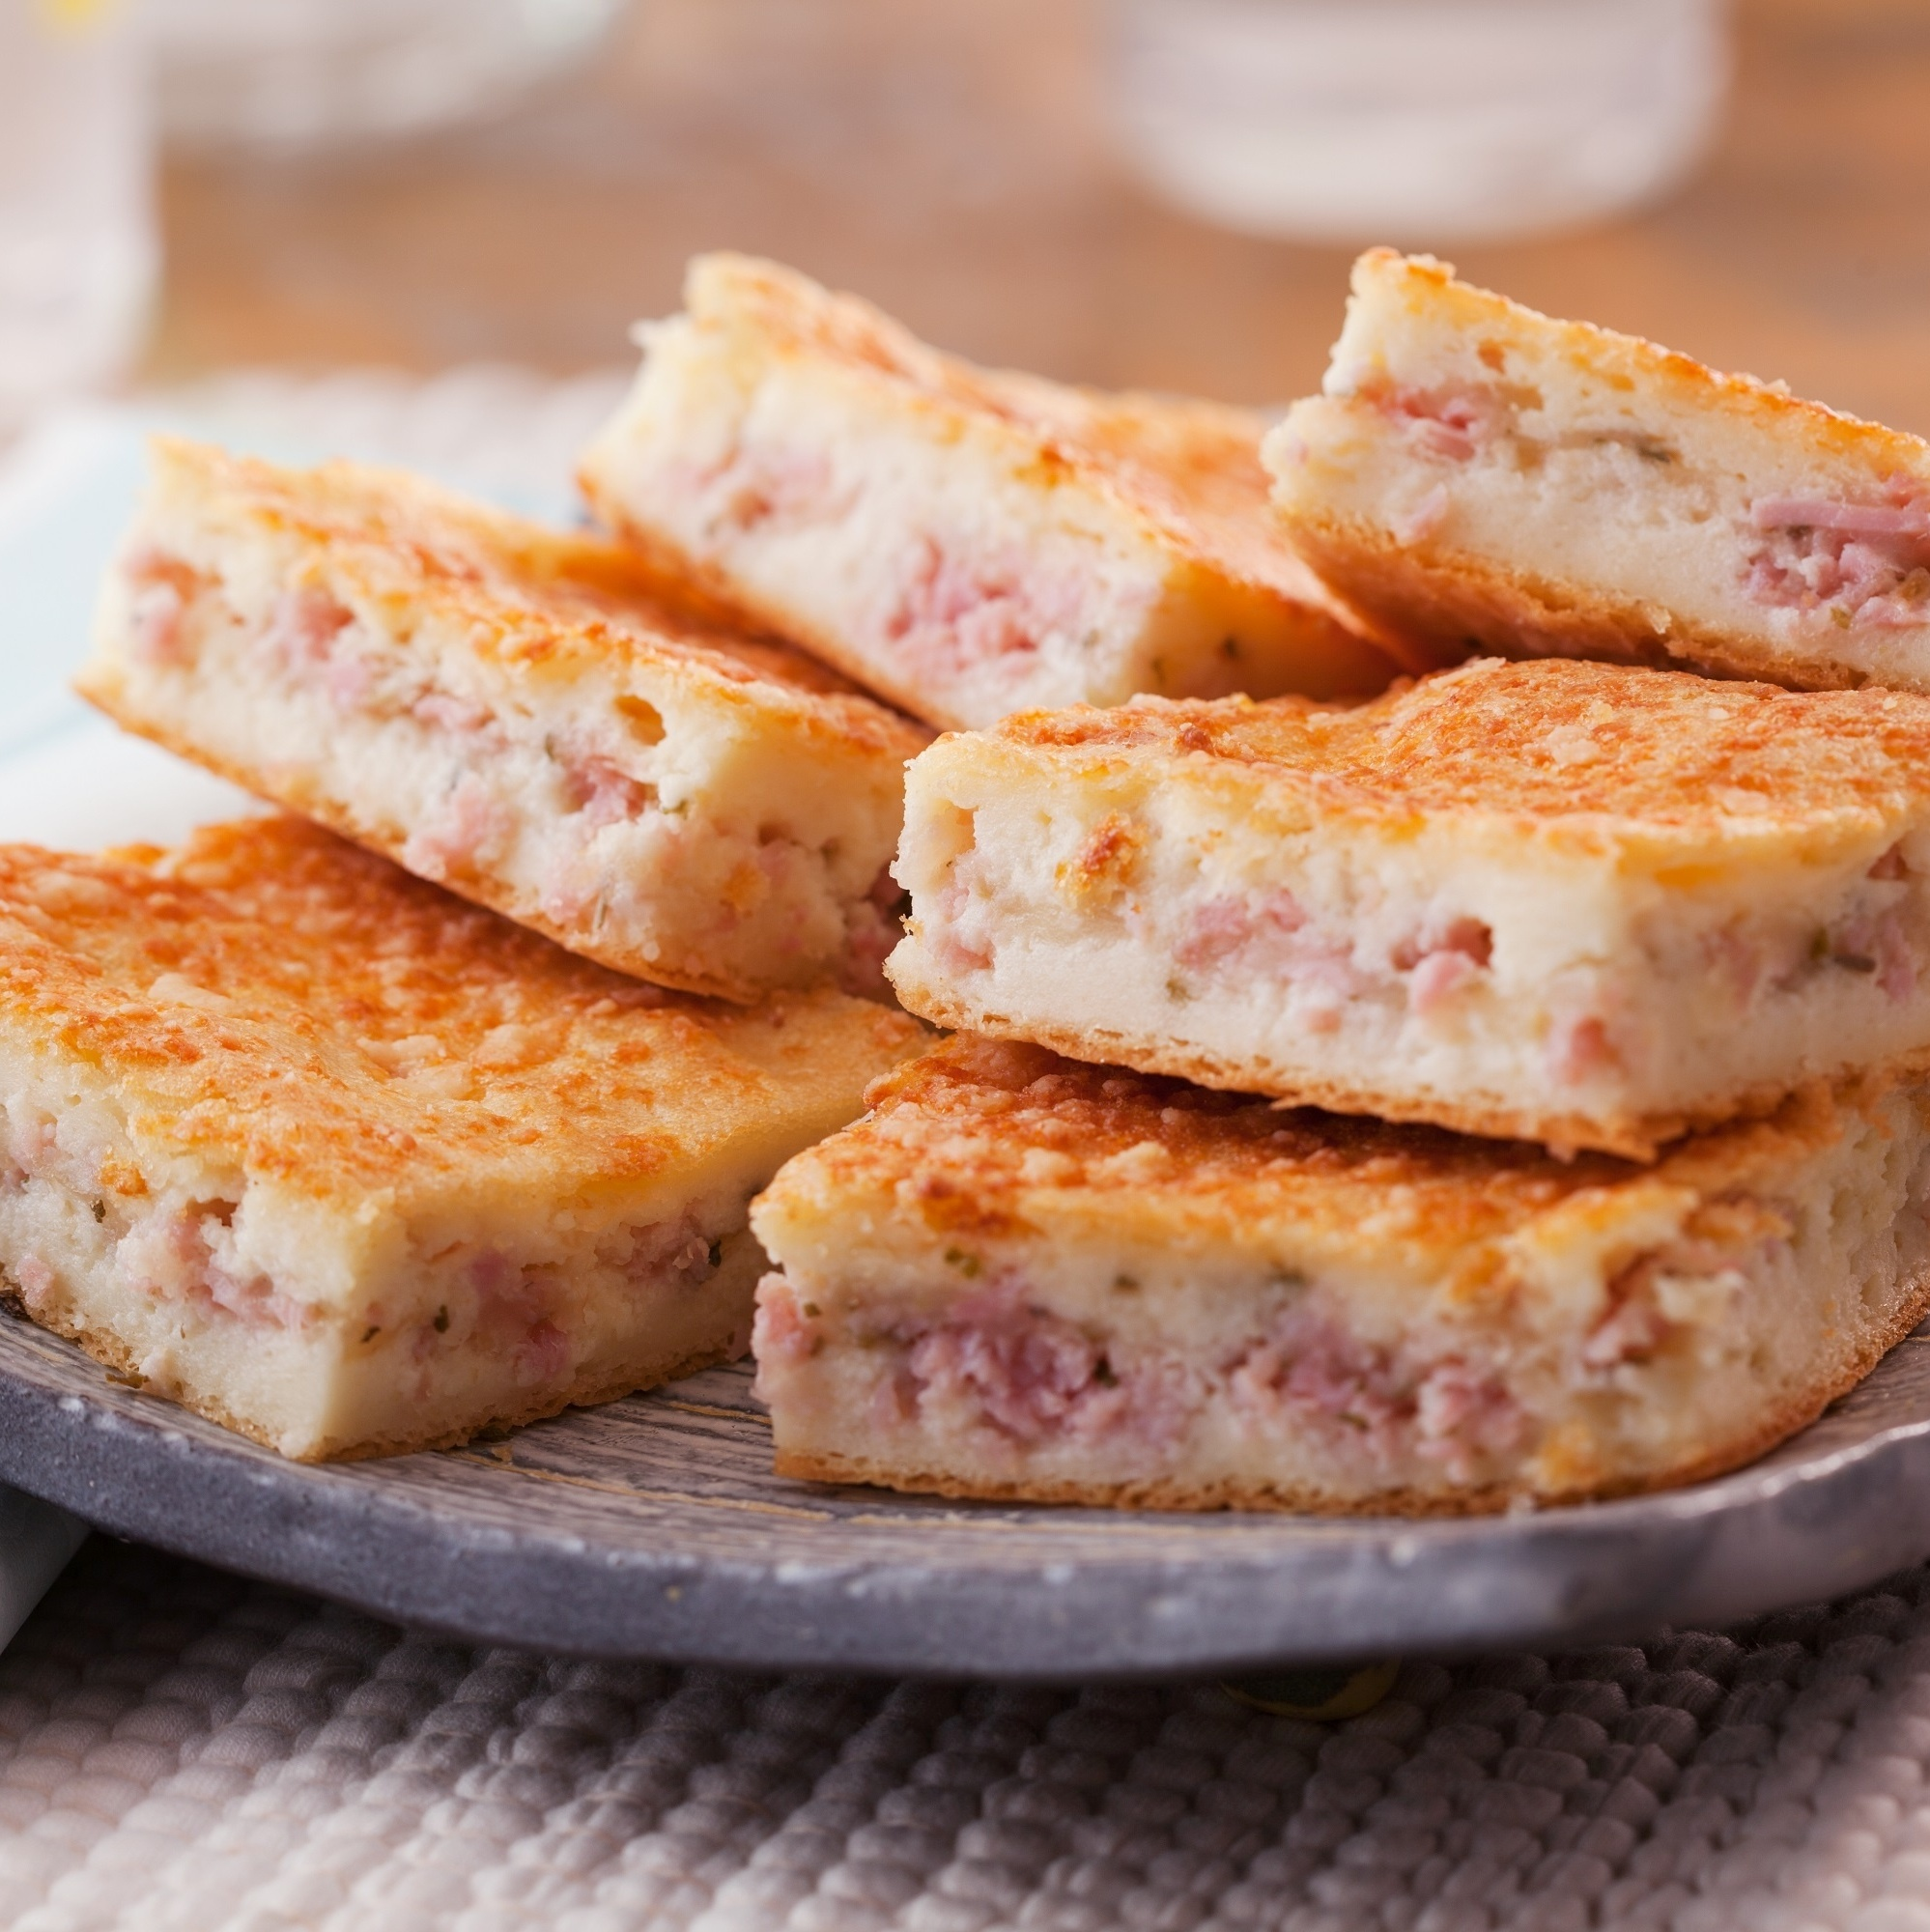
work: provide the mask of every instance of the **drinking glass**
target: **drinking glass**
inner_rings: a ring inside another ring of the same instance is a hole
[[[105,383],[124,372],[142,339],[157,272],[158,248],[153,206],[153,150],[142,48],[129,7],[115,0],[0,0],[0,435],[6,435],[48,401]]]
[[[1528,236],[1597,219],[1655,199],[1681,181],[1702,156],[1717,126],[1730,68],[1725,0],[1111,0],[1110,47],[1115,112],[1128,152],[1153,186],[1188,210],[1238,229],[1313,241],[1383,241],[1414,245]]]
[[[428,130],[489,114],[536,82],[588,56],[621,13],[625,0],[148,0],[159,66],[161,109],[167,137],[196,145],[298,150]]]

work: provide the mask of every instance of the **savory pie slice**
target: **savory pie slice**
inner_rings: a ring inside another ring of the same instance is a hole
[[[1930,697],[1881,690],[1812,694],[1566,659],[1514,664],[1481,660],[1351,709],[1292,701],[1161,702],[1014,718],[991,732],[945,737],[912,764],[898,878],[912,893],[911,931],[887,965],[903,1003],[928,1019],[1105,1061],[1353,1112],[1645,1157],[1674,1133],[1769,1105],[1808,1079],[1930,1056]]]
[[[110,577],[82,693],[121,723],[610,966],[690,990],[749,1002],[767,989],[838,977],[849,990],[881,990],[877,965],[898,934],[888,867],[899,826],[903,763],[929,735],[798,653],[727,628],[713,611],[612,543],[553,532],[407,476],[337,463],[305,473],[162,440],[148,504]]]
[[[973,366],[931,350],[872,307],[767,262],[713,254],[691,264],[684,313],[640,330],[645,358],[634,392],[582,456],[582,483],[606,523],[909,711],[943,726],[983,725],[1019,707],[1116,702],[1133,694],[1366,693],[1383,688],[1397,667],[1359,631],[1272,526],[1258,448],[1264,422],[1246,412],[1152,395],[1105,395]]]
[[[746,1202],[785,1158],[855,1116],[866,1081],[920,1043],[914,1021],[827,989],[776,995],[751,1009],[665,992],[585,962],[300,820],[276,817],[210,829],[172,856],[149,847],[95,858],[0,846],[0,1281],[33,1319],[160,1394],[299,1459],[360,1456],[459,1441],[489,1423],[514,1423],[651,1384],[742,1350],[762,1255],[746,1229]]]
[[[1687,665],[1809,689],[1883,683],[1930,692],[1930,443],[1843,415],[1750,377],[1718,375],[1686,356],[1585,324],[1561,323],[1457,280],[1447,266],[1380,249],[1363,256],[1321,395],[1299,403],[1264,445],[1284,529],[1331,584],[1373,618],[1428,650],[1574,654]]]
[[[1691,1138],[1651,1168],[1301,1111],[1062,1059],[1038,1048],[961,1037],[880,1081],[865,1120],[792,1160],[752,1207],[752,1227],[780,1268],[760,1284],[754,1346],[781,1474],[965,1495],[1177,1508],[1233,1507],[1433,1514],[1564,1501],[1689,1481],[1742,1463],[1804,1425],[1915,1325],[1930,1303],[1930,1088],[1863,1080],[1807,1088],[1769,1119]]]

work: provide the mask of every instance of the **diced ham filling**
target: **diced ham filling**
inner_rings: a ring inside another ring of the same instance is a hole
[[[807,1360],[816,1353],[821,1340],[791,1282],[782,1273],[773,1272],[761,1277],[756,1292],[752,1349],[762,1372],[764,1366]],[[759,1390],[761,1400],[769,1396]]]
[[[121,569],[130,590],[130,650],[136,661],[156,666],[174,666],[185,661],[185,611],[205,580],[183,560],[152,546],[135,549],[122,559]]]
[[[1914,995],[1917,979],[1915,955],[1906,936],[1899,911],[1894,907],[1881,912],[1864,912],[1842,923],[1831,936],[1831,959],[1837,965],[1853,971],[1875,974],[1877,986],[1894,1003],[1901,1003]]]
[[[694,1214],[688,1213],[674,1221],[643,1224],[626,1224],[599,1248],[599,1257],[618,1268],[639,1291],[653,1291],[673,1280],[695,1288],[709,1279],[721,1262],[721,1244],[703,1232]]]
[[[438,881],[476,868],[477,865],[498,855],[514,835],[515,825],[510,810],[497,799],[480,776],[468,771],[434,806],[425,821],[412,832],[402,853],[403,864],[421,876]]]
[[[1491,444],[1504,432],[1511,418],[1507,405],[1493,392],[1468,386],[1443,385],[1428,388],[1374,383],[1360,390],[1360,398],[1397,422],[1416,450],[1453,462],[1467,462]]]
[[[882,965],[904,934],[903,917],[910,897],[893,878],[889,862],[881,867],[866,898],[846,909],[846,947],[839,980],[843,989],[863,997],[876,997],[888,990]]]
[[[654,787],[633,777],[605,755],[592,751],[565,747],[558,755],[562,773],[562,792],[566,810],[582,814],[584,829],[590,831],[637,817],[655,800]]]
[[[1868,976],[1892,1005],[1914,999],[1922,974],[1912,927],[1922,920],[1910,868],[1899,846],[1892,845],[1866,869],[1871,888],[1859,890],[1851,906],[1829,925],[1760,927],[1741,916],[1703,937],[1700,943],[1702,963],[1722,980],[1739,1007],[1747,1007],[1764,993],[1790,994],[1811,987],[1817,974],[1833,969]]]
[[[1491,961],[1493,933],[1484,922],[1464,917],[1453,920],[1439,930],[1430,930],[1394,951],[1393,965],[1407,974],[1407,995],[1410,1010],[1424,1019],[1450,1006],[1456,996],[1477,982]]]
[[[1434,922],[1392,948],[1377,969],[1344,939],[1325,929],[1290,890],[1276,889],[1253,894],[1221,894],[1197,901],[1184,918],[1170,955],[1182,972],[1236,976],[1279,984],[1302,1025],[1316,1034],[1338,1030],[1350,1004],[1391,990],[1404,991],[1408,1011],[1419,1021],[1438,1020],[1490,980],[1494,938],[1487,923],[1464,915]],[[1741,918],[1702,938],[1700,961],[1745,1007],[1765,990],[1795,991],[1826,965],[1869,975],[1890,1003],[1913,999],[1922,975],[1903,894],[1896,890],[1910,874],[1894,848],[1872,865],[1860,902],[1828,928],[1761,933]],[[1559,1007],[1546,1041],[1545,1064],[1553,1079],[1572,1087],[1627,1065],[1641,1044],[1627,1023],[1603,1010],[1601,988],[1576,991]],[[941,893],[930,940],[949,971],[977,970],[992,963],[977,902],[960,881]]]
[[[961,1412],[1019,1450],[1064,1441],[1164,1448],[1180,1437],[1201,1404],[1200,1384],[1172,1360],[1127,1357],[1064,1318],[1028,1306],[1016,1283],[1007,1282],[957,1302],[943,1320],[901,1316],[855,1337],[861,1347],[894,1346],[897,1360],[872,1418],[882,1427]],[[1484,1466],[1519,1449],[1531,1433],[1531,1420],[1500,1379],[1454,1354],[1416,1362],[1364,1341],[1303,1303],[1221,1366],[1214,1378],[1236,1412],[1260,1426],[1311,1434],[1330,1451],[1393,1470],[1415,1458],[1441,1465],[1456,1482],[1477,1480]],[[781,1273],[760,1283],[753,1347],[763,1376],[813,1359],[826,1342],[818,1312]]]
[[[7,1163],[6,1181],[14,1185],[26,1179],[58,1178],[63,1165],[56,1123],[51,1118],[38,1117],[15,1122],[5,1143],[4,1157]]]
[[[1556,1023],[1548,1037],[1547,1060],[1551,1076],[1564,1085],[1579,1085],[1594,1075],[1615,1068],[1621,1062],[1606,1021],[1600,1014],[1586,1013]]]
[[[1215,972],[1229,969],[1280,981],[1296,1005],[1301,1022],[1316,1033],[1337,1030],[1348,1003],[1394,982],[1385,969],[1377,975],[1361,970],[1350,943],[1321,928],[1290,891],[1280,889],[1250,895],[1219,895],[1200,902],[1191,913],[1172,952],[1177,965],[1186,970]],[[1429,1019],[1450,1008],[1457,997],[1482,981],[1491,959],[1492,934],[1486,923],[1462,916],[1432,926],[1393,949],[1386,962],[1392,973],[1404,976],[1408,1008],[1418,1018]]]
[[[1773,607],[1804,610],[1827,609],[1835,620],[1852,626],[1899,627],[1930,622],[1930,497],[1916,481],[1898,479],[1887,502],[1856,503],[1804,495],[1759,497],[1750,507],[1750,526],[1764,538],[1749,551],[1743,567],[1744,583],[1754,600]]]
[[[1224,895],[1206,899],[1194,908],[1173,952],[1175,962],[1184,969],[1260,974],[1281,982],[1296,1005],[1301,1022],[1315,1032],[1332,1032],[1340,1026],[1346,1005],[1370,987],[1370,981],[1353,964],[1351,945],[1316,926],[1291,893],[1281,889],[1247,895]]]
[[[115,1255],[120,1274],[136,1290],[158,1299],[181,1302],[206,1312],[217,1310],[250,1323],[291,1329],[303,1327],[314,1318],[312,1309],[281,1291],[270,1276],[240,1264],[228,1224],[233,1211],[193,1207],[184,1210],[146,1217],[120,1239]]]
[[[742,534],[797,527],[836,521],[850,509],[850,490],[838,487],[828,460],[820,451],[753,446],[737,448],[726,464],[694,479],[715,506],[715,515],[724,526]]]
[[[474,1297],[476,1334],[486,1349],[511,1358],[518,1382],[527,1386],[557,1380],[570,1367],[570,1350],[567,1337],[553,1320],[555,1286],[547,1272],[522,1266],[496,1249],[484,1249],[469,1262],[464,1273]]]
[[[935,919],[928,922],[925,936],[939,964],[949,973],[958,975],[988,970],[994,963],[994,945],[989,923],[991,900],[973,891],[977,867],[972,854],[955,863],[949,879],[936,895]]]
[[[413,698],[409,707],[411,716],[429,728],[453,736],[465,736],[479,740],[478,750],[497,750],[504,741],[494,717],[488,708],[472,699],[432,688]]]
[[[21,1255],[13,1267],[13,1274],[26,1307],[33,1314],[43,1312],[56,1279],[52,1270],[44,1261],[37,1255],[30,1252]]]
[[[1261,1422],[1312,1433],[1331,1448],[1357,1452],[1383,1468],[1396,1468],[1413,1457],[1440,1464],[1456,1482],[1476,1480],[1484,1463],[1518,1450],[1528,1435],[1531,1421],[1502,1382],[1455,1355],[1425,1363],[1411,1363],[1351,1333],[1304,1302],[1288,1313],[1268,1337],[1248,1347],[1227,1369],[1227,1389],[1237,1409]]]
[[[1013,671],[1021,673],[1048,637],[1083,631],[1084,586],[1074,576],[1042,572],[1036,558],[1020,550],[1004,556],[957,555],[928,534],[910,548],[911,560],[882,623],[884,639],[907,661],[951,676],[970,668],[1010,661]]]
[[[360,711],[368,701],[376,677],[376,666],[366,654],[355,649],[349,635],[354,622],[353,612],[331,594],[314,585],[286,588],[276,596],[257,644],[262,653],[288,680],[320,688],[339,712]]]
[[[1027,1306],[1016,1283],[1006,1282],[959,1301],[945,1320],[906,1315],[865,1334],[865,1345],[891,1344],[898,1365],[880,1397],[879,1424],[910,1422],[927,1410],[963,1414],[1015,1447],[1030,1448],[1057,1439],[1090,1442],[1124,1435],[1139,1447],[1165,1443],[1178,1435],[1183,1421],[1178,1377],[1163,1363],[1115,1363],[1105,1347],[1067,1321]],[[759,1284],[753,1346],[761,1370],[808,1360],[823,1346],[814,1307],[802,1301],[787,1277],[771,1273]]]
[[[1133,1406],[1132,1395],[1097,1345],[1074,1326],[1051,1316],[1021,1310],[1000,1310],[980,1319],[950,1321],[925,1331],[911,1342],[904,1360],[914,1405],[932,1397],[943,1404],[968,1403],[995,1429],[1027,1446],[1054,1436],[1086,1441],[1111,1434],[1128,1421]]]
[[[1477,979],[1481,970],[1479,963],[1468,954],[1458,951],[1445,949],[1432,952],[1417,963],[1408,980],[1409,1005],[1417,1016],[1428,1017],[1449,1004],[1455,996]]]
[[[1668,1279],[1692,1279],[1730,1295],[1745,1292],[1748,1286],[1747,1256],[1731,1246],[1688,1236],[1664,1248],[1645,1254],[1620,1271],[1607,1287],[1607,1310],[1581,1346],[1580,1360],[1584,1374],[1604,1375],[1627,1364],[1638,1365],[1649,1361],[1676,1329],[1660,1304],[1660,1292]],[[1757,1261],[1767,1261],[1785,1241],[1767,1236],[1758,1243]]]

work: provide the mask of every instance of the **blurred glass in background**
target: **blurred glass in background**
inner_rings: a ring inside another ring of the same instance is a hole
[[[588,54],[606,33],[626,0],[147,0],[158,64],[163,124],[169,138],[206,147],[247,145],[286,150],[344,143],[363,136],[415,133],[488,114]]]
[[[15,428],[39,406],[63,394],[102,384],[124,374],[142,342],[159,264],[153,202],[153,146],[141,45],[126,0],[0,0],[0,438]]]
[[[1247,231],[1303,240],[1436,244],[1546,234],[1652,201],[1685,179],[1714,138],[1730,74],[1725,0],[1112,0],[1110,45],[1117,115],[1129,156],[1154,187],[1190,212]]]

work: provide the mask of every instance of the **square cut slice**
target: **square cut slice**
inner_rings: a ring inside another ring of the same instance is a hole
[[[1930,698],[1883,690],[1811,694],[1597,663],[1488,659],[1350,709],[1274,701],[1163,702],[1018,717],[988,733],[944,737],[912,765],[898,876],[913,895],[909,931],[886,968],[907,1007],[943,1024],[1348,1112],[1644,1157],[1674,1134],[1769,1105],[1810,1078],[1930,1056]]]
[[[752,1009],[666,992],[582,960],[300,820],[278,817],[209,829],[172,856],[145,847],[95,858],[0,846],[0,1283],[33,1320],[184,1406],[300,1460],[369,1455],[431,1446],[649,1385],[743,1350],[762,1258],[747,1228],[747,1201],[787,1157],[857,1114],[864,1084],[920,1042],[914,1021],[832,989],[778,994]]]
[[[944,726],[979,726],[1020,707],[1116,702],[1133,694],[1366,693],[1383,688],[1394,670],[1273,527],[1258,451],[1263,420],[1232,408],[1142,395],[1109,396],[973,366],[931,350],[876,310],[769,263],[715,254],[691,265],[684,313],[639,331],[646,355],[633,393],[582,455],[582,483],[606,523],[912,713]]]
[[[1492,1510],[1517,1499],[1557,1502],[1686,1482],[1743,1463],[1806,1424],[1915,1325],[1930,1301],[1930,1094],[1922,1086],[1863,1079],[1807,1088],[1770,1118],[1689,1139],[1650,1169],[1593,1154],[1566,1164],[1530,1148],[1299,1111],[962,1036],[880,1081],[863,1121],[789,1163],[752,1208],[752,1225],[780,1269],[760,1284],[754,1346],[781,1474],[963,1495],[1180,1508],[1233,1507],[1432,1514]]]
[[[837,978],[850,990],[881,992],[878,965],[898,932],[888,867],[899,826],[903,763],[929,736],[802,654],[721,626],[715,611],[612,543],[553,532],[403,475],[336,463],[305,473],[161,440],[148,502],[107,581],[95,653],[78,687],[116,721],[607,965],[688,990],[750,1002],[768,989]]]
[[[1456,279],[1443,264],[1375,250],[1356,263],[1348,315],[1320,396],[1298,403],[1263,445],[1285,531],[1338,592],[1419,649],[1578,655],[1688,666],[1807,689],[1881,684],[1930,692],[1930,443],[1792,397],[1783,385],[1720,373],[1637,338],[1549,318]]]

